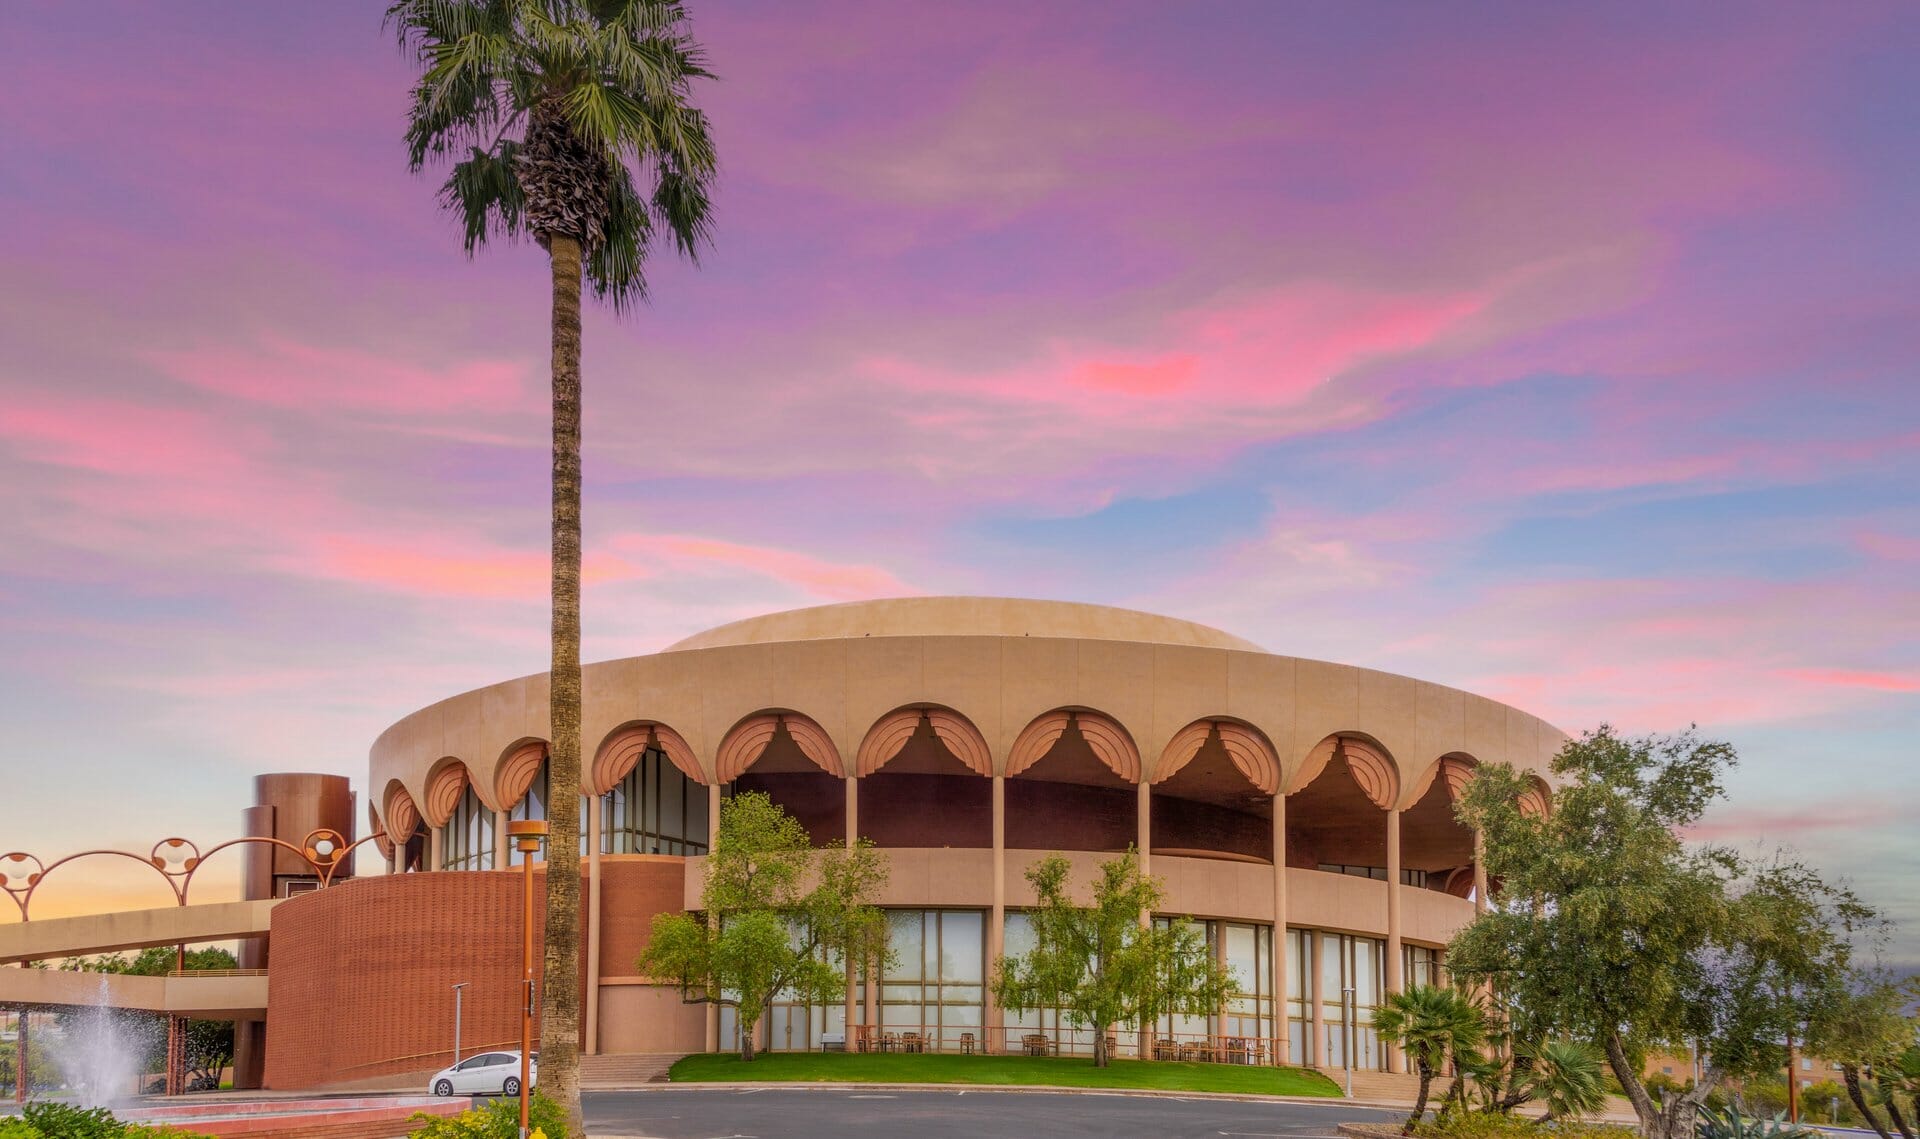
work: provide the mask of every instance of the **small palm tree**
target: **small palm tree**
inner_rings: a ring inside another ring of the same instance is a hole
[[[1375,1014],[1374,1024],[1381,1037],[1401,1047],[1414,1062],[1420,1081],[1417,1100],[1402,1132],[1409,1135],[1425,1110],[1432,1081],[1450,1059],[1477,1049],[1486,1039],[1486,1022],[1481,1008],[1458,989],[1417,984],[1387,997]]]
[[[1544,1102],[1547,1109],[1540,1122],[1548,1122],[1565,1117],[1593,1114],[1605,1105],[1606,1088],[1602,1056],[1595,1048],[1566,1040],[1549,1040],[1534,1049],[1528,1084],[1530,1095]]]
[[[690,101],[691,84],[708,75],[679,0],[396,0],[387,11],[387,24],[424,67],[413,93],[405,139],[415,172],[431,161],[453,163],[438,199],[461,220],[469,256],[493,238],[531,237],[549,254],[551,283],[552,432],[552,594],[547,891],[540,1045],[543,1089],[562,1101],[571,1135],[583,1133],[578,1096],[580,705],[580,298],[583,279],[619,312],[645,297],[644,259],[656,239],[668,240],[690,260],[709,239],[709,186],[716,166],[706,118]]]

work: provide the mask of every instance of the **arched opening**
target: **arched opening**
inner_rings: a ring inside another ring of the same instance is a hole
[[[1332,736],[1315,747],[1296,778],[1306,780],[1288,799],[1286,849],[1288,866],[1385,880],[1386,876],[1386,812],[1397,792],[1397,777],[1391,760],[1380,747],[1358,736]]]
[[[1140,777],[1140,758],[1132,740],[1116,722],[1098,712],[1060,709],[1034,720],[1016,741],[1007,766],[1005,846],[1012,849],[1122,851],[1138,839],[1136,786]]]
[[[596,755],[588,785],[598,796],[603,854],[662,854],[679,856],[705,854],[709,848],[709,798],[714,792],[706,783],[690,746],[676,731],[660,723],[629,724],[609,735]]]
[[[494,853],[495,812],[481,800],[464,763],[450,758],[441,761],[427,778],[425,819],[434,829],[436,840],[429,870],[489,870],[495,868]]]
[[[812,720],[794,713],[770,712],[749,717],[730,731],[717,752],[716,774],[721,783],[730,786],[733,793],[762,792],[802,824],[816,846],[844,843],[846,834],[844,771],[839,753],[826,733]]]
[[[1249,727],[1230,720],[1206,720],[1189,726],[1175,736],[1164,752],[1153,785],[1151,801],[1151,840],[1154,853],[1243,860],[1272,863],[1272,801],[1280,770],[1271,746]]]
[[[991,758],[983,738],[969,721],[948,709],[924,707],[899,710],[881,719],[868,733],[860,751],[857,831],[880,847],[989,847],[992,840],[992,809]]]
[[[393,848],[394,870],[399,873],[416,872],[426,869],[427,831],[421,815],[412,797],[396,779],[390,782],[385,799],[384,818],[384,829]]]
[[[1466,892],[1458,896],[1470,896],[1473,875],[1474,841],[1472,830],[1459,822],[1454,806],[1477,762],[1470,756],[1455,753],[1439,760],[1424,793],[1402,813],[1402,863],[1404,884],[1451,893],[1464,882]]]

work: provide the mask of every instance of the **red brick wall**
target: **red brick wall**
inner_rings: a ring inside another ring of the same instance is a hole
[[[601,868],[605,880],[601,911],[602,918],[600,971],[602,977],[625,977],[639,975],[634,963],[649,941],[653,917],[658,912],[681,912],[686,872],[684,859],[654,856],[603,856]]]
[[[462,1010],[462,1052],[519,1041],[521,999],[521,882],[512,872],[454,872],[364,878],[287,900],[272,912],[265,1087],[278,1089],[307,1088],[389,1074],[434,1069],[449,1062],[452,1045],[453,982],[467,981]],[[544,902],[543,876],[536,876],[535,954],[540,953],[539,908]]]

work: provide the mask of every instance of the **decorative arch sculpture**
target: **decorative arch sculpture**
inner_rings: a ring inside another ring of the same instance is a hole
[[[471,780],[465,764],[456,758],[449,757],[442,760],[430,774],[426,783],[423,816],[429,825],[436,828],[443,826],[452,815]]]
[[[774,712],[751,716],[734,727],[722,741],[716,757],[716,780],[721,783],[729,783],[741,776],[758,760],[781,727],[785,729],[806,758],[822,771],[837,778],[845,778],[844,766],[837,748],[823,729],[811,719],[794,713]]]
[[[589,787],[594,796],[606,794],[632,771],[647,750],[658,748],[690,780],[705,785],[708,781],[691,747],[680,733],[665,724],[644,722],[623,727],[610,734],[598,749],[591,768]]]
[[[1096,757],[1125,782],[1138,784],[1141,780],[1142,766],[1139,753],[1131,738],[1117,722],[1098,712],[1062,709],[1047,713],[1035,719],[1017,737],[1008,758],[1006,776],[1013,777],[1030,768],[1048,753],[1070,727],[1076,727]]]
[[[1277,755],[1265,738],[1255,730],[1237,721],[1214,719],[1197,721],[1176,734],[1163,752],[1152,780],[1154,784],[1164,782],[1190,763],[1209,740],[1217,738],[1237,770],[1257,789],[1269,795],[1277,793],[1280,786],[1280,767]]]
[[[1397,769],[1391,757],[1378,745],[1352,734],[1337,734],[1323,739],[1311,752],[1296,773],[1289,793],[1298,792],[1312,783],[1336,756],[1344,758],[1355,783],[1369,800],[1383,810],[1391,810],[1397,799],[1399,788]]]
[[[1551,792],[1545,782],[1536,775],[1530,774],[1526,777],[1530,788],[1519,797],[1518,804],[1522,813],[1533,817],[1544,818],[1551,813]]]
[[[522,742],[510,748],[499,765],[496,781],[496,794],[499,800],[509,811],[526,795],[542,766],[548,760],[548,747],[545,741],[535,739]]]
[[[383,859],[391,861],[395,854],[395,846],[382,830],[379,812],[373,803],[369,801],[367,808],[369,826],[377,849]]]
[[[983,736],[971,722],[959,714],[943,708],[904,708],[889,714],[874,724],[862,742],[857,756],[856,771],[861,778],[875,773],[896,757],[923,723],[927,724],[933,733],[963,765],[976,774],[989,777],[993,774],[990,750]]]
[[[396,845],[402,845],[409,841],[422,822],[422,816],[410,793],[400,786],[395,786],[389,789],[386,803],[384,831]]]

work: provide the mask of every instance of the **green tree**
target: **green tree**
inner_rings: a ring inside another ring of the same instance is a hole
[[[1693,734],[1625,739],[1604,726],[1566,745],[1552,762],[1560,783],[1551,813],[1535,817],[1519,808],[1525,777],[1502,765],[1483,765],[1470,782],[1458,809],[1463,821],[1483,834],[1489,875],[1503,884],[1494,908],[1456,936],[1448,956],[1454,977],[1464,983],[1490,983],[1547,1035],[1594,1042],[1603,1049],[1649,1139],[1691,1137],[1699,1105],[1722,1077],[1774,1071],[1785,1059],[1781,1043],[1804,1020],[1826,977],[1846,972],[1855,940],[1874,929],[1878,916],[1851,894],[1792,861],[1755,862],[1723,848],[1688,845],[1678,835],[1722,795],[1721,774],[1737,760],[1729,744],[1699,741]],[[1712,1059],[1704,1080],[1661,1106],[1647,1092],[1631,1056],[1670,1040],[1698,1040]]]
[[[1445,1070],[1448,1060],[1470,1053],[1485,1042],[1487,1033],[1486,1018],[1480,1007],[1460,989],[1415,984],[1398,993],[1389,994],[1374,1015],[1374,1026],[1382,1038],[1401,1047],[1414,1063],[1420,1082],[1416,1101],[1402,1133],[1409,1135],[1424,1113],[1434,1075]]]
[[[1547,1105],[1541,1123],[1596,1113],[1604,1106],[1606,1094],[1605,1067],[1604,1059],[1596,1049],[1578,1042],[1565,1040],[1547,1040],[1535,1046],[1529,1073],[1529,1083],[1532,1095]]]
[[[646,296],[645,260],[656,239],[668,240],[691,261],[710,237],[709,187],[716,166],[706,118],[691,102],[692,82],[709,76],[679,0],[396,0],[386,21],[424,69],[414,88],[405,139],[413,170],[444,160],[453,163],[438,197],[461,220],[469,256],[492,238],[532,237],[548,254],[551,281],[552,461],[552,593],[547,884],[541,1020],[542,1081],[565,1109],[570,1131],[582,1131],[578,1087],[579,994],[580,578],[581,287],[584,279],[619,312]]]
[[[707,861],[701,914],[659,914],[654,917],[650,941],[638,964],[643,974],[675,980],[687,1000],[724,1002],[738,1007],[742,1059],[753,1060],[755,1030],[777,994],[788,992],[809,1003],[827,1003],[845,995],[845,961],[873,970],[886,960],[886,914],[872,903],[889,876],[885,856],[864,839],[852,847],[814,848],[804,827],[760,791],[731,796],[722,805],[719,830]]]
[[[1145,1032],[1157,1017],[1174,1014],[1212,1015],[1236,988],[1234,974],[1214,958],[1201,927],[1184,917],[1160,923],[1147,920],[1164,898],[1161,882],[1142,873],[1131,849],[1125,855],[1103,862],[1093,883],[1091,905],[1078,905],[1069,892],[1070,861],[1057,854],[1037,861],[1025,872],[1037,900],[1028,913],[1035,944],[1025,955],[1001,958],[992,980],[992,989],[1001,1007],[1016,1014],[1053,1007],[1062,1010],[1074,1024],[1093,1028],[1095,1066],[1104,1067],[1109,1062],[1107,1034],[1114,1025],[1136,1024]]]

